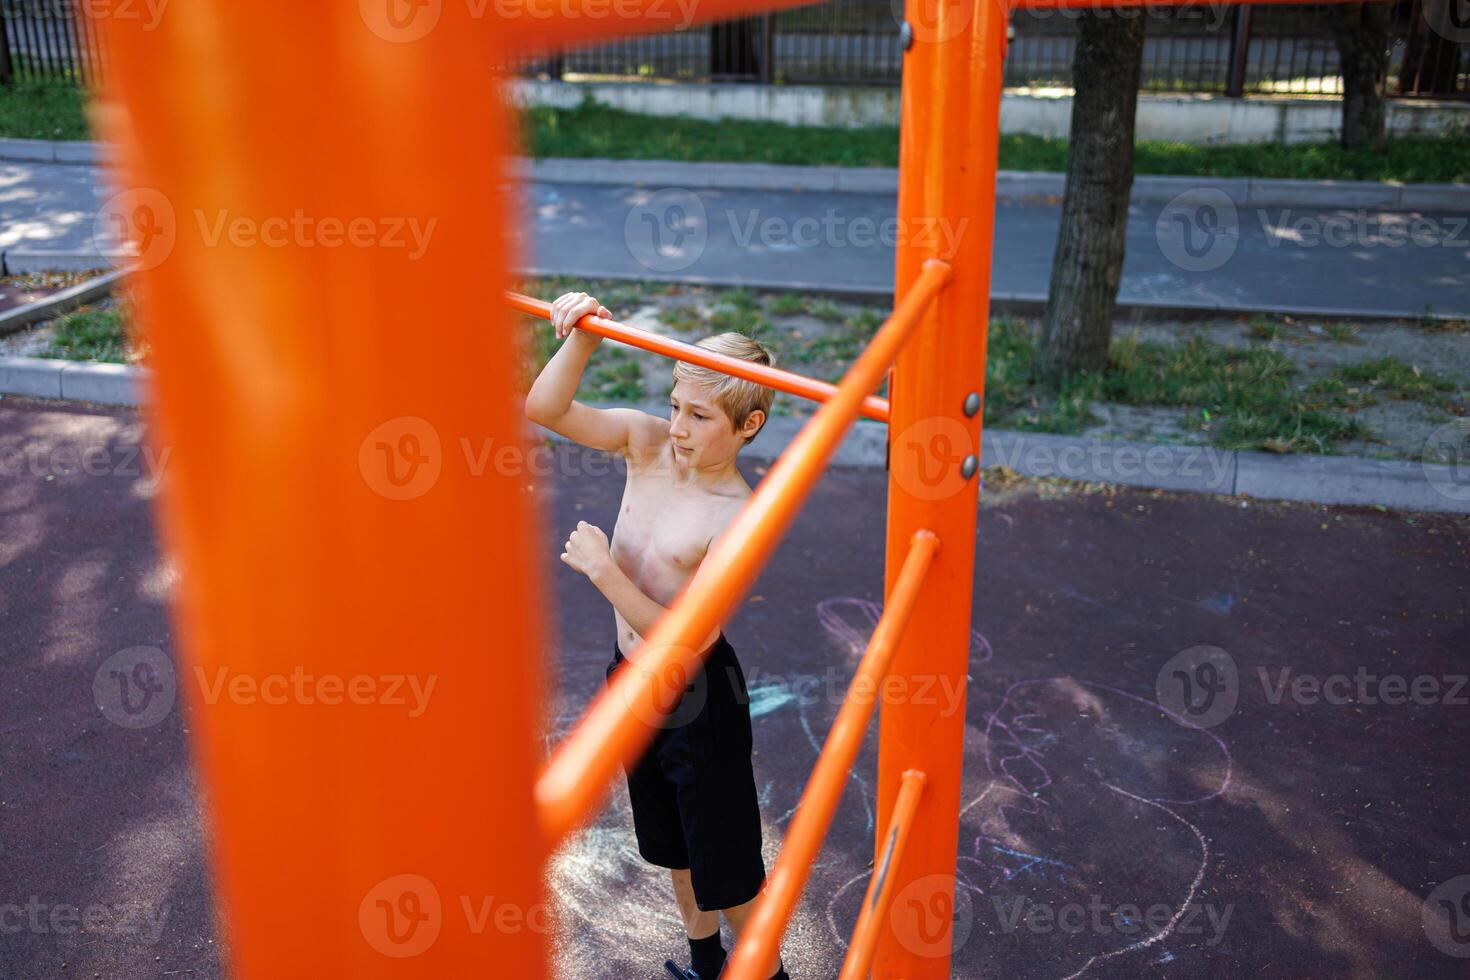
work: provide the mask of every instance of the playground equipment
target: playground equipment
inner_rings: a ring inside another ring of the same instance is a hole
[[[765,377],[823,402],[677,604],[645,640],[642,671],[625,671],[543,768],[538,757],[546,592],[540,514],[517,474],[468,467],[462,440],[517,446],[525,428],[514,394],[520,347],[506,310],[475,311],[464,285],[506,287],[505,227],[515,210],[501,189],[512,139],[511,110],[486,92],[487,68],[528,52],[671,26],[663,0],[502,0],[380,0],[327,4],[206,0],[174,5],[154,24],[117,0],[85,8],[104,28],[117,70],[109,76],[120,110],[101,121],[120,149],[124,189],[112,209],[130,220],[143,257],[139,296],[153,352],[152,437],[173,450],[160,524],[181,569],[182,677],[289,674],[298,667],[343,681],[414,673],[435,679],[431,705],[416,718],[380,700],[273,705],[229,695],[212,701],[185,682],[209,807],[218,892],[239,977],[547,975],[543,869],[551,851],[596,809],[619,765],[650,740],[661,697],[698,656],[692,645],[737,606],[857,414],[888,421],[890,462],[884,611],[857,672],[861,681],[923,674],[958,687],[966,677],[1001,77],[1008,5],[977,0],[907,0],[895,311],[836,388],[781,373]],[[881,712],[875,870],[841,975],[918,979],[948,976],[964,713],[908,703]],[[748,980],[777,945],[828,824],[873,706],[851,696],[840,712],[726,978]],[[705,0],[693,12],[705,21],[793,3]],[[421,253],[403,247],[402,228],[412,218],[432,231]],[[1023,7],[1093,6],[1095,0],[1020,0]],[[486,897],[519,915],[476,919]],[[616,334],[616,325],[588,317],[579,328]],[[889,401],[871,397],[887,370]],[[925,235],[943,221],[956,235]]]

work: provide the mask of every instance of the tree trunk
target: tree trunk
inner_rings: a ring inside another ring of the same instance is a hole
[[[1346,149],[1368,148],[1377,152],[1382,151],[1385,133],[1385,111],[1382,95],[1388,64],[1387,34],[1391,4],[1371,3],[1331,5],[1328,14],[1339,52],[1344,86],[1341,144]]]
[[[1054,381],[1072,374],[1104,369],[1124,257],[1129,202],[1133,177],[1135,119],[1144,35],[1144,20],[1140,8],[1115,8],[1082,12],[1073,67],[1075,93],[1071,121],[1065,193],[1046,310],[1043,318],[1040,365],[1044,376]]]

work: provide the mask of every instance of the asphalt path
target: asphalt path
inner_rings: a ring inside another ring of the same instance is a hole
[[[1138,492],[1093,492],[1029,485],[989,488],[979,516],[968,695],[933,694],[967,719],[958,859],[954,976],[1046,980],[1074,977],[1447,977],[1462,969],[1470,878],[1463,749],[1470,737],[1464,654],[1470,643],[1470,523],[1463,519]],[[175,581],[156,544],[153,507],[168,457],[148,445],[133,411],[5,397],[0,412],[0,976],[25,979],[223,977],[229,932],[211,910],[207,799],[190,759],[190,720],[178,706],[144,727],[126,727],[105,711],[108,658],[143,645],[183,663],[166,610]],[[727,628],[749,684],[767,858],[773,860],[843,689],[881,608],[885,472],[854,468],[829,471]],[[625,789],[617,784],[603,813],[553,859],[547,885],[558,912],[558,977],[660,979],[662,959],[686,952],[665,873],[643,866],[634,851]],[[547,744],[561,738],[601,683],[613,636],[612,612],[593,586],[552,557],[578,519],[611,529],[622,491],[617,467],[563,445],[552,473],[538,481],[557,630],[547,657],[558,677]],[[785,944],[793,977],[834,977],[871,870],[876,754],[868,738]],[[909,935],[921,937],[936,923],[912,919]],[[101,908],[86,930],[69,916]],[[754,486],[764,469],[752,462],[741,469]]]

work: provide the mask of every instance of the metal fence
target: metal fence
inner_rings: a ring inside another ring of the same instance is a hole
[[[0,19],[3,23],[0,33],[0,83],[8,84],[14,80],[60,79],[90,85],[100,81],[105,61],[101,39],[94,25],[82,14],[77,0],[0,0]]]
[[[749,19],[635,38],[529,63],[524,70],[547,77],[591,77],[827,84],[898,84],[902,51],[897,33],[902,4],[885,0],[829,0],[823,3]],[[1137,13],[1147,20],[1141,85],[1148,91],[1182,93],[1332,95],[1341,93],[1339,58],[1329,19],[1333,12],[1320,6],[1262,6],[1192,3],[1184,6],[1147,8]],[[1407,0],[1395,4],[1389,39],[1388,96],[1470,97],[1470,23],[1463,23],[1462,0]],[[1005,84],[1011,88],[1070,87],[1077,11],[1016,11],[1005,69]]]
[[[901,79],[900,0],[831,0],[766,15],[623,40],[521,65],[520,70],[543,76],[848,85],[894,85]],[[1332,11],[1320,6],[1242,6],[1194,1],[1183,6],[1145,8],[1135,13],[1147,19],[1141,86],[1153,92],[1244,94],[1332,95],[1341,93],[1338,52],[1330,26]],[[91,84],[101,77],[106,61],[95,27],[79,14],[80,0],[0,0],[0,79],[61,78]],[[1387,95],[1470,98],[1470,23],[1461,0],[1401,0],[1394,4]],[[1012,88],[1069,88],[1076,37],[1076,10],[1016,11],[1005,68],[1005,84]],[[668,2],[663,8],[675,13],[681,6]]]

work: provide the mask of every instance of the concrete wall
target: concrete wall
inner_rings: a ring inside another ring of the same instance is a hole
[[[900,91],[895,87],[782,86],[621,82],[552,82],[517,79],[515,96],[521,104],[566,107],[578,105],[585,92],[604,105],[652,115],[682,115],[702,119],[754,119],[800,125],[855,127],[898,124]],[[1212,96],[1141,96],[1137,119],[1138,139],[1206,143],[1309,142],[1335,138],[1340,124],[1341,106],[1336,99],[1293,99],[1280,97],[1236,99]],[[1072,101],[1069,90],[1007,92],[1002,101],[1001,132],[1056,137],[1068,135]],[[1389,103],[1388,126],[1394,134],[1464,132],[1470,119],[1470,103],[1406,100]]]

